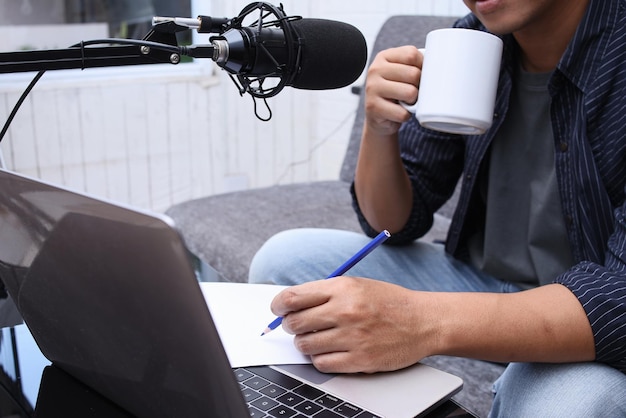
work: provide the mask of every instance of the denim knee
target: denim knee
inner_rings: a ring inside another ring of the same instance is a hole
[[[293,241],[296,239],[292,230],[277,233],[267,241],[263,245],[254,256],[251,263],[249,271],[249,283],[256,283],[288,284],[283,282],[285,272],[290,270],[291,264],[297,263],[291,253],[290,249],[293,249]]]
[[[283,285],[293,285],[313,280],[323,279],[339,265],[343,263],[347,254],[354,248],[358,248],[370,239],[363,235],[346,231],[304,228],[284,231],[273,236],[264,244],[254,256],[250,266],[249,283],[269,283]]]
[[[626,375],[609,366],[599,363],[546,364],[528,363],[511,363],[494,385],[495,398],[490,417],[595,417],[626,417]]]

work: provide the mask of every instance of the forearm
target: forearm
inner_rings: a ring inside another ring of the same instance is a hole
[[[505,362],[564,362],[591,361],[595,359],[595,349],[593,336],[588,319],[578,299],[565,286],[554,284],[527,291],[510,294],[461,293],[434,293],[427,296],[438,313],[437,318],[438,337],[434,343],[433,354],[445,354]]]
[[[355,176],[355,190],[361,211],[371,226],[378,231],[386,229],[393,233],[402,229],[406,223],[410,214],[412,205],[412,195],[410,181],[403,166],[398,147],[397,134],[385,135],[378,135],[369,131],[366,125],[359,155]]]

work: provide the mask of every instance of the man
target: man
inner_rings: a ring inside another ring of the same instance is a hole
[[[438,133],[422,128],[397,102],[413,103],[417,98],[422,56],[414,47],[400,47],[381,52],[370,66],[366,87],[366,119],[353,190],[356,211],[368,236],[387,228],[392,234],[390,244],[376,250],[349,273],[372,278],[344,277],[297,285],[279,294],[272,304],[273,313],[284,316],[283,327],[295,335],[295,344],[323,372],[370,372],[399,369],[436,353],[511,363],[495,385],[493,416],[626,416],[626,207],[626,0],[463,0],[473,13],[456,24],[501,35],[505,44],[494,125],[484,135],[463,137]],[[363,245],[363,238],[347,232],[307,230],[282,233],[271,239],[259,252],[251,265],[250,280],[290,284],[321,278]],[[462,175],[462,191],[445,247],[415,241],[431,227],[433,212],[447,200]]]

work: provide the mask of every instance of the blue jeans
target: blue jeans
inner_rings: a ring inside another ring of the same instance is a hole
[[[626,375],[608,366],[597,363],[565,364],[544,364],[512,363],[494,385],[495,396],[491,416],[514,417],[617,417],[626,415]],[[384,245],[376,249],[350,270],[347,275],[371,278],[391,282],[414,290],[449,291],[512,292],[523,290],[514,283],[503,281],[483,273],[445,253],[442,245],[417,241],[407,246],[392,246]],[[253,283],[272,283],[284,285],[291,285],[324,278],[371,240],[367,236],[352,232],[323,229],[297,229],[279,233],[266,242],[254,257],[250,268],[249,281]]]

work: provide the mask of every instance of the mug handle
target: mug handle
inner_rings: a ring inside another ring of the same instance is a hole
[[[406,110],[410,113],[414,115],[416,113],[417,107],[417,101],[413,104],[408,104],[405,102],[400,101],[399,104]]]

